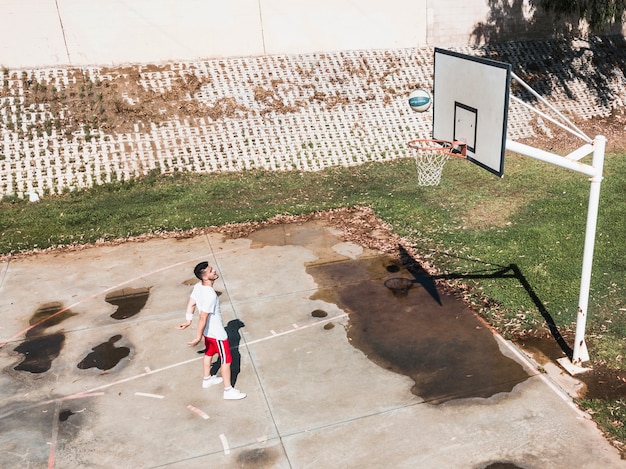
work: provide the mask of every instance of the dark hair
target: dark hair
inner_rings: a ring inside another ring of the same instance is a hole
[[[201,280],[202,272],[206,269],[207,269],[209,265],[207,261],[203,261],[195,266],[194,270],[194,274],[197,278]]]

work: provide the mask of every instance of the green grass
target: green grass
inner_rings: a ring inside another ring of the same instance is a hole
[[[577,402],[580,407],[591,415],[600,428],[604,429],[608,437],[616,443],[616,446],[622,446],[626,440],[626,399],[621,399],[614,401],[609,401],[594,399],[578,399]]]
[[[46,198],[35,204],[7,197],[0,204],[0,254],[133,236],[250,221],[262,221],[278,214],[304,214],[333,208],[366,205],[372,207],[377,216],[392,226],[395,233],[412,240],[413,248],[453,282],[465,288],[469,299],[489,322],[507,337],[545,327],[547,313],[561,331],[573,330],[576,320],[589,187],[587,177],[525,157],[508,156],[503,180],[467,163],[455,160],[447,162],[440,186],[420,188],[412,160],[368,164],[350,168],[336,168],[314,173],[256,171],[216,174],[153,174],[136,181],[106,185],[87,190]],[[605,178],[602,187],[587,327],[587,339],[592,361],[625,370],[626,294],[623,283],[626,276],[626,232],[623,227],[623,215],[626,211],[626,160],[623,155],[609,154],[605,161]],[[624,416],[625,401],[584,404],[602,407],[594,413],[608,423],[612,414]],[[605,429],[610,437],[626,442],[622,429],[607,423]]]

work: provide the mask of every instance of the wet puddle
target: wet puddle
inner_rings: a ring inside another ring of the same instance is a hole
[[[130,354],[130,348],[123,346],[118,347],[114,344],[122,338],[122,336],[118,334],[109,338],[109,340],[96,346],[92,350],[77,366],[80,369],[97,368],[101,370],[109,370],[116,366],[119,362]]]
[[[59,416],[59,421],[63,422],[68,420],[73,414],[75,413],[68,409],[64,409],[60,411]]]
[[[317,318],[323,318],[327,316],[328,314],[327,312],[319,309],[317,309],[311,312],[311,316]]]
[[[13,368],[17,371],[24,371],[36,374],[47,372],[51,367],[53,362],[60,354],[65,343],[66,337],[63,331],[47,333],[48,329],[77,314],[65,308],[60,302],[52,302],[44,305],[37,309],[29,321],[31,328],[25,334],[25,340],[13,350],[24,356],[23,360]],[[105,342],[94,347],[77,366],[80,369],[97,368],[101,370],[108,370],[116,366],[123,359],[130,355],[130,348],[115,345],[123,336],[115,334]],[[110,293],[104,300],[118,307],[111,317],[120,320],[134,316],[142,310],[148,300],[150,288],[124,289]]]
[[[132,317],[139,313],[145,306],[150,294],[150,287],[145,288],[128,288],[115,291],[110,293],[105,297],[105,301],[117,307],[117,310],[110,316],[114,319],[120,320]]]
[[[528,375],[519,364],[501,353],[493,335],[457,297],[439,291],[430,277],[415,277],[393,257],[382,256],[363,260],[355,260],[310,266],[306,269],[320,285],[335,285],[329,288],[320,288],[313,298],[334,303],[349,313],[350,322],[348,335],[352,345],[361,350],[379,366],[412,378],[415,384],[411,391],[429,403],[437,404],[459,398],[481,397],[486,398],[501,392],[510,392],[515,385],[527,379]]]
[[[13,368],[18,371],[24,371],[36,374],[43,373],[50,369],[54,360],[58,357],[65,341],[65,335],[62,333],[55,333],[44,336],[32,338],[26,340],[13,350],[24,355],[24,360]]]
[[[626,398],[626,372],[624,371],[606,368],[600,364],[592,364],[589,371],[575,376],[576,379],[583,383],[583,388],[577,397],[591,399],[617,400]],[[539,365],[544,365],[549,362],[557,363],[557,360],[567,356],[553,337],[525,337],[519,338],[514,341],[516,345],[530,354]],[[569,337],[568,342],[573,344],[573,337]]]
[[[38,308],[30,319],[28,324],[33,327],[25,333],[25,340],[13,350],[25,356],[23,361],[13,368],[18,371],[24,371],[36,374],[43,373],[50,369],[54,360],[58,357],[65,342],[65,332],[57,332],[49,334],[45,334],[46,330],[51,327],[57,325],[76,314],[64,308],[62,304],[58,302],[45,304]]]
[[[519,466],[515,464],[511,463],[501,462],[497,462],[495,463],[491,463],[484,467],[483,469],[524,469]]]
[[[275,451],[271,448],[256,448],[258,449],[244,450],[238,454],[236,459],[237,467],[244,469],[259,469],[275,467],[278,457]]]

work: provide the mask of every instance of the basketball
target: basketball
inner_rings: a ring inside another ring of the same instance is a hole
[[[417,89],[410,93],[409,98],[409,105],[412,110],[419,112],[425,112],[430,108],[432,100],[429,92],[423,89]]]

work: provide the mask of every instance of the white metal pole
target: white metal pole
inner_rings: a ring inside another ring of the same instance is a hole
[[[593,256],[596,232],[598,211],[606,142],[606,138],[600,135],[595,137],[592,165],[597,171],[596,175],[591,179],[584,247],[579,302],[574,347],[572,360],[572,364],[579,367],[584,362],[589,361],[589,356],[585,340],[585,331],[590,289]]]
[[[575,160],[566,158],[556,154],[514,141],[506,139],[505,149],[527,156],[577,172],[584,174],[593,178],[598,175],[597,169],[592,166],[581,163]],[[586,145],[578,149],[582,151],[586,150],[589,147]]]

